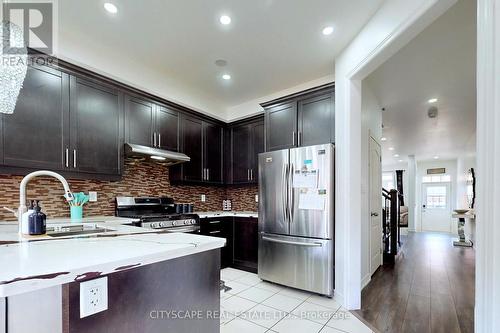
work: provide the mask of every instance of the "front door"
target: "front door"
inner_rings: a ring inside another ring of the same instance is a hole
[[[370,271],[372,275],[382,263],[382,202],[381,198],[382,190],[381,153],[381,146],[372,138],[370,138],[370,187],[370,261]]]
[[[421,212],[422,226],[423,231],[451,232],[451,219],[450,196],[450,183],[424,183],[422,186],[422,208]]]

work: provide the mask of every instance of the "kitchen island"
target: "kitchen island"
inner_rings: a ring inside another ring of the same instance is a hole
[[[220,250],[225,244],[226,239],[189,234],[150,230],[123,225],[128,221],[113,219],[106,222],[86,221],[108,230],[100,233],[67,237],[54,237],[46,236],[24,239],[18,236],[16,224],[0,224],[0,333],[34,332],[62,332],[67,333],[96,332],[218,332]],[[107,310],[80,319],[80,283],[102,277],[107,277]]]

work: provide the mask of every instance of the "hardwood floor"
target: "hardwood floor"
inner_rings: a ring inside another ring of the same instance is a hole
[[[429,233],[409,233],[408,237],[402,238],[403,244],[394,267],[384,266],[379,268],[372,277],[371,281],[364,289],[362,293],[362,309],[354,312],[381,332],[416,332],[420,333],[431,332],[443,332],[447,333],[460,332],[474,332],[475,252],[474,248],[465,248],[455,247],[451,244],[454,237],[445,234]]]

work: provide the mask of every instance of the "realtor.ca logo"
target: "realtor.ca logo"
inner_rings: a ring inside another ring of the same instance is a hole
[[[17,34],[21,34],[23,38],[22,41],[24,45],[19,45],[19,38],[12,38],[12,33],[3,35],[3,54],[18,54],[27,47],[34,50],[41,52],[47,55],[51,55],[54,53],[55,39],[55,24],[54,24],[56,16],[55,9],[56,2],[50,0],[40,1],[19,1],[11,0],[2,4],[2,20],[3,24],[10,22],[11,29],[15,29]]]

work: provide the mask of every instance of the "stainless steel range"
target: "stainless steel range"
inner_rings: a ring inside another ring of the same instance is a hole
[[[115,215],[120,217],[135,218],[139,219],[138,223],[133,221],[132,225],[145,228],[154,229],[164,229],[169,232],[200,233],[200,222],[198,214],[188,213],[176,213],[176,206],[172,198],[164,197],[116,197],[115,202]]]

